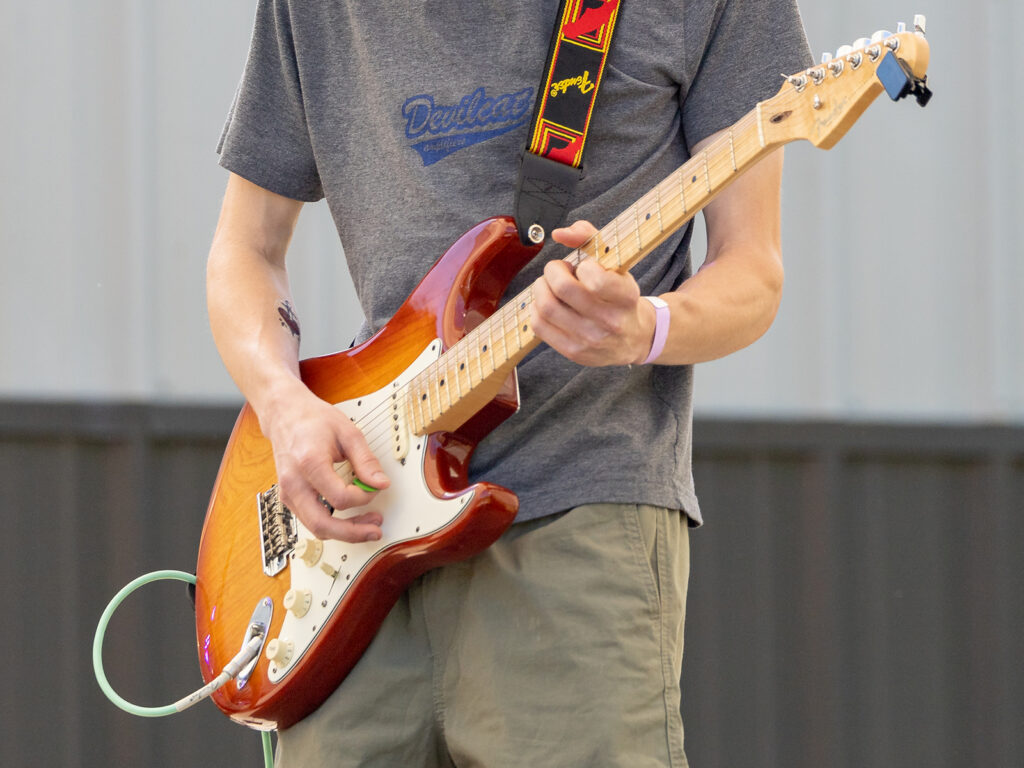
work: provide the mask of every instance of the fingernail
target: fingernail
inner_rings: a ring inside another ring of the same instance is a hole
[[[374,482],[379,484],[383,483],[387,481],[387,477],[382,471],[378,471],[373,474],[372,478]]]
[[[381,534],[375,532],[367,535],[366,540],[369,541],[376,541],[381,538]]]

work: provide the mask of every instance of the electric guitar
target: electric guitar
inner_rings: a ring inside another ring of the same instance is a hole
[[[515,365],[540,342],[529,325],[530,288],[498,308],[505,287],[539,249],[521,245],[514,220],[494,217],[468,231],[444,254],[384,328],[359,347],[300,363],[304,384],[357,423],[391,479],[391,486],[377,496],[374,507],[383,513],[382,540],[353,544],[315,539],[280,501],[271,447],[248,404],[242,409],[229,441],[212,494],[199,548],[196,591],[197,639],[202,676],[210,682],[252,636],[263,637],[264,652],[212,696],[217,705],[234,720],[259,729],[286,728],[317,708],[353,668],[391,607],[411,581],[428,569],[472,556],[492,544],[515,519],[518,501],[510,490],[484,482],[468,484],[467,461],[480,439],[518,408]],[[818,66],[788,77],[777,95],[763,102],[566,258],[575,264],[586,258],[623,273],[683,225],[739,175],[777,147],[802,138],[826,150],[835,144],[883,89],[895,100],[913,94],[923,105],[931,94],[924,82],[930,53],[920,16],[913,31],[881,33],[842,48]],[[334,468],[347,483],[355,476],[346,461]]]

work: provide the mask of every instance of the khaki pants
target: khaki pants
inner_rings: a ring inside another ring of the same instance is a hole
[[[364,656],[335,693],[314,714],[279,735],[278,768],[405,767],[509,768],[685,766],[679,683],[689,562],[687,518],[680,512],[645,506],[600,504],[513,526],[489,549],[470,560],[432,571],[417,580],[392,610]]]

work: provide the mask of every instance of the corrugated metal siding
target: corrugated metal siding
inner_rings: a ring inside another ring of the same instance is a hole
[[[1016,660],[1024,627],[1024,522],[1021,517],[1024,464],[1020,430],[939,429],[866,425],[709,422],[698,426],[695,475],[710,524],[695,536],[684,692],[691,750],[702,768],[739,765],[898,766],[1020,765],[1023,759],[1024,674]]]
[[[688,613],[683,705],[690,761],[701,768],[750,765],[808,768],[872,765],[952,768],[967,765],[1013,767],[1024,764],[1024,673],[1018,661],[1024,626],[1024,517],[1024,430],[1018,428],[948,427],[702,420],[696,425],[695,473],[708,524],[692,536],[693,569]],[[6,663],[0,724],[5,766],[197,766],[259,764],[259,740],[205,703],[180,716],[140,721],[107,703],[92,679],[90,649],[95,623],[110,596],[138,574],[161,568],[192,569],[207,498],[235,412],[233,408],[4,403],[0,403],[0,467],[4,536],[2,615],[6,622],[0,652]],[[129,700],[148,705],[169,703],[200,685],[191,612],[183,584],[152,585],[126,602],[109,630],[105,658],[111,683]]]
[[[7,661],[2,689],[4,765],[31,768],[42,766],[205,766],[260,765],[259,738],[231,724],[208,701],[176,717],[140,720],[117,709],[104,698],[92,676],[91,647],[96,624],[105,605],[123,585],[145,572],[171,567],[192,572],[207,499],[233,417],[229,411],[135,407],[5,405],[0,411],[0,486],[3,490],[3,518],[8,528],[2,561],[4,579],[2,651]],[[114,617],[105,646],[105,667],[112,685],[128,700],[146,706],[169,704],[202,685],[195,654],[194,620],[183,583],[154,584],[128,600]]]

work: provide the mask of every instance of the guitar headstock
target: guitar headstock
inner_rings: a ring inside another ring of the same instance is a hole
[[[862,38],[847,46],[840,47],[834,56],[825,54],[820,65],[789,76],[777,95],[759,105],[765,142],[770,146],[805,138],[817,147],[828,149],[836,143],[883,90],[896,100],[913,94],[923,107],[932,95],[925,84],[929,57],[929,47],[924,35],[926,22],[923,16],[916,16],[911,32],[900,22],[896,33],[878,31],[870,38]]]

